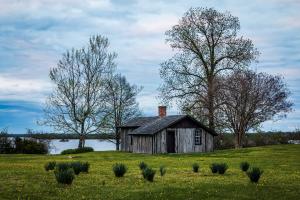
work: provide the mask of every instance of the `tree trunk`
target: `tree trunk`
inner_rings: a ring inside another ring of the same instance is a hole
[[[116,151],[119,151],[120,149],[120,134],[118,128],[116,128]]]
[[[85,146],[85,137],[83,135],[82,144],[82,148],[86,147]]]
[[[80,135],[79,141],[78,148],[84,148],[85,144],[85,139],[83,135]]]
[[[208,77],[208,118],[209,128],[213,130],[215,130],[214,115],[214,94],[213,94],[214,92],[213,77]]]
[[[85,145],[84,130],[84,120],[82,124],[81,122],[81,131],[79,141],[78,148],[83,148]]]
[[[119,151],[120,149],[120,140],[118,139],[116,139],[116,151]]]
[[[82,137],[80,135],[79,141],[78,148],[82,148],[83,147],[82,144],[83,146],[82,141]]]
[[[238,131],[235,135],[235,148],[237,149],[242,148],[242,137],[243,133],[239,132]]]

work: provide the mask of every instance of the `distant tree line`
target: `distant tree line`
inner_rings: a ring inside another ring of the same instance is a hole
[[[261,132],[249,133],[245,135],[241,141],[242,146],[245,147],[265,146],[266,145],[288,144],[292,144],[294,142],[300,142],[300,131],[295,130],[297,131],[291,132],[285,132],[277,131],[279,132],[274,131],[270,132]],[[230,133],[222,133],[214,139],[214,148],[217,149],[227,149],[234,148],[235,146],[235,135]]]

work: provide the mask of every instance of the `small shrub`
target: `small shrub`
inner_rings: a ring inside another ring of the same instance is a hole
[[[65,170],[58,170],[58,168],[57,168],[54,173],[55,173],[55,177],[58,183],[64,184],[68,184],[68,185],[72,184],[72,183],[74,179],[74,170],[71,168],[69,168]]]
[[[53,162],[49,162],[44,165],[44,167],[46,171],[53,170],[54,170],[56,163],[55,161],[51,161]]]
[[[226,170],[228,169],[228,165],[225,163],[221,163],[219,164],[218,165],[218,173],[221,174],[225,174]]]
[[[47,140],[42,140],[23,138],[17,137],[14,139],[15,153],[30,154],[47,154],[49,149],[48,150],[48,145]]]
[[[241,162],[240,165],[240,169],[245,172],[249,169],[249,165],[250,166],[248,162]]]
[[[126,172],[127,172],[127,168],[126,165],[125,165],[121,163],[116,163],[113,167],[113,171],[116,177],[123,177]]]
[[[193,172],[197,173],[199,170],[199,164],[198,163],[194,163],[192,166],[193,170]]]
[[[216,163],[212,163],[210,166],[210,168],[212,172],[213,173],[217,173],[218,171],[218,167],[220,166]]]
[[[143,169],[147,168],[147,164],[146,163],[142,161],[142,162],[139,163],[139,166],[140,170],[145,170]]]
[[[76,154],[89,152],[93,152],[95,150],[91,147],[82,147],[84,148],[71,149],[67,149],[61,152],[61,155],[72,154]]]
[[[61,153],[61,155],[71,154],[75,154],[75,149],[65,149],[67,150],[63,150]]]
[[[88,173],[89,171],[90,164],[87,162],[82,162],[81,165],[81,172],[83,172]]]
[[[263,173],[263,170],[258,169],[260,168],[254,167],[250,169],[251,170],[247,172],[248,177],[249,177],[251,182],[257,183],[259,181],[260,177]]]
[[[148,167],[146,167],[142,172],[142,174],[144,178],[145,179],[151,182],[153,182],[153,181],[156,171]]]
[[[72,162],[71,161],[70,166],[74,171],[75,175],[79,175],[80,171],[81,173],[82,166],[81,162]]]
[[[56,164],[56,170],[59,171],[65,171],[71,168],[71,164],[69,163],[68,163],[64,162],[66,163],[60,163]]]
[[[95,150],[91,147],[85,147],[81,148],[77,148],[76,150],[76,153],[81,153],[92,152]]]
[[[163,176],[164,176],[166,172],[166,168],[164,166],[160,166],[159,171],[160,171],[160,175]]]
[[[16,153],[15,150],[13,142],[13,139],[12,139],[8,137],[8,133],[6,129],[0,131],[0,154],[3,154]]]

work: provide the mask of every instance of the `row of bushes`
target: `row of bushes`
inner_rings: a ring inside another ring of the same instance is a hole
[[[247,173],[248,176],[251,182],[257,183],[259,181],[260,177],[263,173],[263,171],[256,167],[252,167],[250,171],[249,169],[250,165],[248,162],[242,162],[240,165],[241,170]],[[145,162],[140,162],[139,167],[142,173],[141,173],[144,179],[153,182],[156,171],[149,167]],[[214,173],[225,174],[229,166],[225,163],[212,163],[210,166],[211,172]],[[113,171],[116,177],[123,177],[127,171],[128,168],[127,168],[125,164],[121,163],[116,163],[113,167]],[[192,166],[193,172],[198,173],[200,167],[198,163],[194,163]],[[160,175],[163,176],[166,174],[166,169],[164,166],[160,166],[159,171],[160,171]]]
[[[79,175],[81,172],[86,173],[88,173],[90,165],[88,162],[78,162],[80,161],[71,162],[55,163],[57,162],[54,161],[46,163],[44,167],[46,171],[49,171],[54,170],[54,174],[57,182],[63,184],[68,184],[68,185],[72,184],[73,181],[75,177],[75,175]]]
[[[71,185],[76,175],[78,175],[82,172],[88,173],[90,165],[88,162],[81,162],[77,161],[75,162],[65,162],[61,163],[51,162],[46,163],[44,167],[46,171],[54,170],[54,174],[56,179],[58,183]],[[251,182],[257,183],[263,173],[263,171],[256,167],[252,167],[249,171],[250,164],[247,162],[242,162],[240,165],[241,171],[246,172]],[[144,162],[140,162],[139,166],[143,178],[149,182],[153,182],[156,172]],[[119,178],[124,176],[128,169],[126,165],[122,163],[115,163],[112,168],[115,176]],[[214,173],[225,174],[226,170],[228,169],[228,165],[225,163],[212,163],[210,166],[211,172]],[[159,170],[160,176],[164,176],[167,172],[165,166],[160,166]],[[200,167],[198,163],[194,163],[192,166],[193,172],[198,173]]]
[[[82,147],[84,148],[69,149],[64,150],[60,153],[63,155],[70,154],[76,154],[89,152],[93,152],[95,150],[91,147]]]
[[[22,138],[18,137],[14,138],[9,138],[4,134],[0,134],[0,153],[3,154],[13,154],[17,153],[28,154],[47,154],[49,150],[49,141],[47,140],[40,140],[29,138]]]
[[[146,163],[142,162],[139,165],[139,167],[141,171],[141,173],[144,179],[149,181],[152,182],[153,182],[156,171],[149,167]],[[127,166],[121,163],[115,163],[117,164],[113,165],[113,171],[116,177],[123,177],[127,171]],[[164,176],[166,172],[166,168],[164,166],[160,166],[159,171],[161,176]]]
[[[211,172],[214,173],[225,174],[226,170],[228,169],[228,165],[225,163],[212,163],[210,166]],[[199,165],[198,163],[194,163],[192,166],[193,171],[196,173],[200,172],[199,171],[200,166]]]

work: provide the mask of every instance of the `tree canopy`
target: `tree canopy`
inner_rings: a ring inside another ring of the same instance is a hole
[[[227,73],[235,69],[239,69],[244,68],[257,58],[258,53],[251,40],[237,35],[240,28],[239,20],[228,12],[219,12],[212,8],[191,8],[183,16],[179,23],[166,32],[167,39],[166,40],[175,51],[174,56],[168,60],[162,63],[160,73],[163,83],[160,89],[162,98],[164,102],[176,102],[182,109],[200,119],[212,129],[216,129],[216,111],[219,107],[221,102],[216,101],[216,94],[221,87],[218,83],[217,78],[219,75]]]

